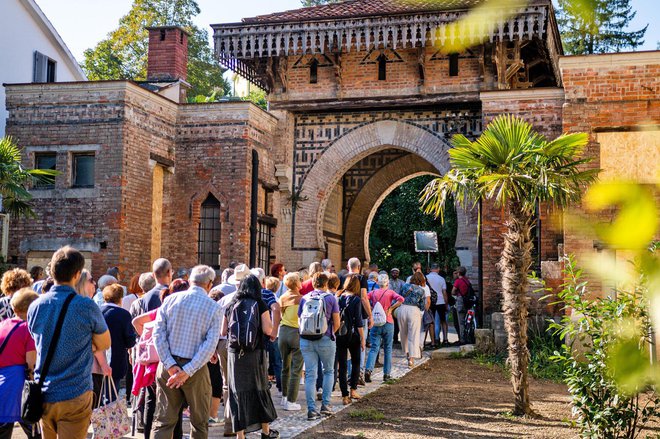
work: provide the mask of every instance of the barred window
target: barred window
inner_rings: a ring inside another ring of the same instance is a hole
[[[271,261],[271,250],[273,233],[276,223],[274,219],[270,217],[260,217],[258,221],[258,227],[257,246],[258,258],[257,263],[260,268],[264,269],[264,271],[269,272]]]
[[[220,218],[221,202],[210,193],[201,206],[201,210],[198,239],[198,263],[210,266],[217,269],[220,265],[220,247],[221,225]]]

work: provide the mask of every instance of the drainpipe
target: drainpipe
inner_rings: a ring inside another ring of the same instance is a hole
[[[257,150],[252,150],[252,165],[251,188],[251,207],[250,230],[250,243],[249,266],[252,267],[256,267],[257,261],[257,232],[258,234],[257,223],[258,195],[259,189],[259,159]]]

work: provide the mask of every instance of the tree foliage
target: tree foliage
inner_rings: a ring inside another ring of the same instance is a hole
[[[372,262],[377,263],[380,268],[390,269],[396,267],[401,269],[405,274],[413,262],[419,260],[426,264],[426,255],[415,253],[413,234],[415,230],[436,231],[438,234],[439,254],[431,254],[431,260],[438,263],[448,272],[460,264],[455,249],[455,244],[457,236],[457,221],[455,208],[452,201],[448,203],[445,223],[422,212],[418,202],[420,191],[435,177],[431,176],[420,176],[403,184],[396,189],[385,199],[375,215],[371,228],[369,243]]]
[[[82,66],[90,80],[130,79],[140,81],[146,79],[147,69],[148,37],[147,27],[171,25],[184,27],[190,34],[188,42],[189,55],[187,80],[193,88],[188,95],[195,97],[199,95],[210,96],[215,92],[218,97],[226,95],[229,90],[229,85],[222,76],[223,70],[215,59],[210,45],[208,32],[195,26],[192,20],[200,11],[196,0],[134,0],[131,10],[119,20],[119,26],[93,48],[87,49],[84,53],[84,59]]]
[[[48,184],[52,184],[58,172],[51,170],[29,169],[25,168],[21,162],[21,153],[19,148],[13,140],[9,137],[4,137],[0,139],[0,205],[4,211],[16,217],[33,217],[34,213],[31,207],[30,203],[32,196],[28,191],[31,185],[37,183]]]
[[[636,13],[632,8],[630,0],[559,0],[558,14],[557,18],[565,50],[569,54],[591,54],[596,53],[619,52],[625,49],[635,49],[644,43],[644,36],[649,24],[640,30],[627,30]]]

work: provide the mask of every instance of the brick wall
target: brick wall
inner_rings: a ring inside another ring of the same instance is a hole
[[[424,51],[424,81],[420,75],[420,57],[418,49],[378,50],[343,53],[339,59],[332,55],[316,55],[292,56],[287,59],[287,76],[286,93],[282,93],[282,88],[277,86],[270,98],[272,102],[320,99],[352,98],[382,96],[397,96],[406,97],[428,93],[437,94],[471,91],[478,91],[481,87],[482,77],[478,58],[469,51],[459,55],[459,71],[457,76],[449,76],[449,58],[433,47],[426,47]],[[377,59],[382,53],[387,57],[386,80],[379,80]],[[317,83],[310,83],[310,63],[314,58],[318,63]]]
[[[563,109],[563,129],[567,132],[587,132],[591,138],[585,153],[594,160],[587,166],[601,168],[601,147],[598,141],[599,132],[622,133],[639,130],[655,130],[657,143],[658,124],[660,124],[660,101],[658,92],[660,88],[660,51],[567,57],[560,58],[560,66],[565,90],[566,100]],[[596,236],[568,223],[564,235],[566,253],[578,256],[578,262],[584,265],[587,258],[595,253]],[[647,160],[657,164],[657,151],[636,147],[632,152],[635,161],[642,163]],[[598,291],[606,287],[599,278],[589,275],[587,270],[587,277],[594,291]],[[588,218],[595,222],[610,222],[613,218],[613,211],[599,216],[592,215]],[[616,169],[606,169],[603,175],[619,175]],[[582,209],[578,207],[574,212],[581,213]],[[631,174],[624,177],[631,178]]]
[[[185,81],[187,77],[188,49],[188,35],[186,31],[178,27],[156,27],[149,28],[148,63],[147,77],[149,81],[154,81],[163,80],[168,81],[180,79]]]

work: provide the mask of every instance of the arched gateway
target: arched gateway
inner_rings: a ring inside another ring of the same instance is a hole
[[[472,139],[481,133],[484,123],[500,111],[514,111],[532,118],[545,131],[553,131],[558,125],[541,119],[549,108],[554,118],[559,104],[553,100],[539,103],[529,89],[559,86],[556,56],[561,50],[550,0],[536,0],[518,11],[518,15],[490,29],[482,26],[463,26],[460,33],[449,32],[444,24],[462,18],[473,5],[473,1],[440,2],[434,7],[425,2],[404,2],[397,0],[355,0],[244,19],[240,24],[213,25],[216,51],[223,64],[269,92],[269,111],[279,119],[278,154],[275,164],[281,211],[274,240],[278,259],[295,269],[323,257],[331,257],[336,264],[354,256],[369,260],[368,238],[371,222],[379,205],[390,192],[409,179],[422,174],[442,175],[449,170],[449,139],[458,132]],[[496,285],[496,244],[486,256],[480,253],[475,212],[460,212],[457,250],[462,263],[468,266],[474,283]],[[483,99],[484,90],[519,90],[512,100]],[[483,42],[453,54],[443,49],[444,45],[466,39]],[[499,236],[498,224],[484,223],[484,240]]]

